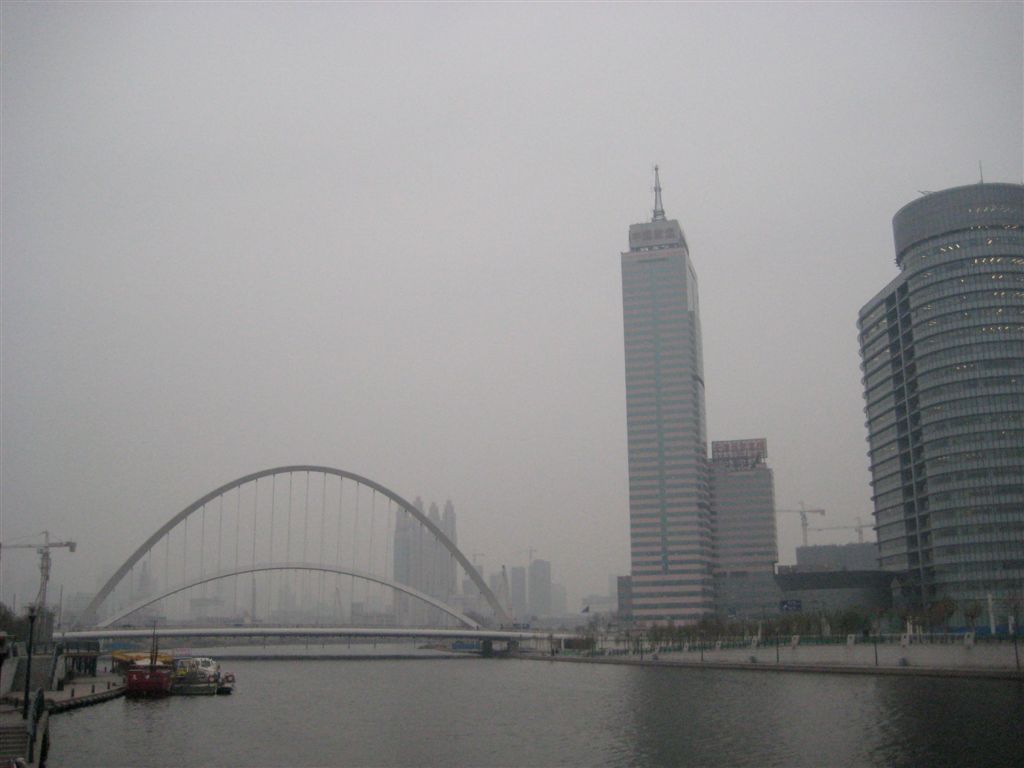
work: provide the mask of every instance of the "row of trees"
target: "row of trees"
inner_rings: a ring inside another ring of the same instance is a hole
[[[0,631],[6,632],[8,643],[15,642],[24,642],[28,639],[29,621],[27,615],[16,615],[6,604],[0,603]],[[35,620],[35,642],[48,641],[51,636],[54,616],[52,611],[45,608]]]
[[[668,644],[728,637],[749,637],[760,633],[762,637],[830,634],[841,635],[898,632],[909,622],[930,632],[944,632],[965,627],[976,628],[980,619],[988,612],[986,607],[981,601],[971,601],[960,606],[948,596],[923,608],[905,607],[886,610],[874,610],[858,607],[837,611],[824,611],[809,613],[789,613],[757,619],[727,619],[717,616],[709,616],[691,625],[659,624],[646,628],[645,633],[651,642]],[[622,625],[613,617],[593,616],[586,627],[577,627],[581,634],[598,635]],[[997,607],[1003,624],[1008,616],[1013,616],[1016,627],[1020,626],[1021,600],[1002,599]]]
[[[948,596],[923,608],[903,607],[896,614],[904,621],[910,621],[918,626],[926,627],[933,631],[948,630],[955,617],[957,626],[977,627],[980,619],[987,614],[987,607],[982,601],[976,600],[967,601],[960,605]],[[1006,621],[1007,617],[1012,617],[1015,624],[1019,625],[1024,604],[1020,595],[1012,594],[1010,596],[998,599],[995,605],[999,623]]]

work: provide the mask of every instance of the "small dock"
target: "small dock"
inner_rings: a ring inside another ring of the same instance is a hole
[[[124,695],[126,689],[122,675],[107,673],[102,673],[95,676],[81,677],[66,682],[61,690],[48,690],[43,692],[46,709],[54,714],[98,703]],[[2,703],[17,708],[20,718],[20,710],[23,700],[23,692],[10,692],[3,697]]]
[[[91,677],[81,677],[67,682],[62,690],[44,691],[47,709],[52,713],[58,713],[81,707],[88,706],[119,697],[124,695],[126,690],[123,677],[119,675],[106,673]]]
[[[25,760],[26,766],[44,766],[49,744],[49,717],[54,714],[99,703],[124,695],[126,689],[121,675],[105,673],[96,676],[80,677],[67,682],[61,690],[43,691],[41,711],[35,723],[34,740],[32,736],[32,711],[28,720],[22,719],[22,708],[24,693],[9,693],[0,700],[0,764],[18,758]],[[31,711],[34,698],[30,698]]]

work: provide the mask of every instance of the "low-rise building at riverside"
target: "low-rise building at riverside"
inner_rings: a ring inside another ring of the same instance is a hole
[[[712,442],[711,473],[711,492],[715,548],[715,590],[718,615],[727,618],[749,619],[777,612],[781,593],[774,579],[774,570],[778,557],[775,513],[773,472],[767,465],[767,440],[763,438]]]

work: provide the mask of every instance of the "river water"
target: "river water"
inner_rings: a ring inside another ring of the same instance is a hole
[[[1024,766],[1024,684],[1005,681],[679,669],[480,658],[424,658],[407,660],[327,661],[232,661],[223,665],[239,678],[235,694],[227,697],[176,697],[159,701],[116,700],[53,717],[51,721],[51,768],[102,766],[475,766]]]

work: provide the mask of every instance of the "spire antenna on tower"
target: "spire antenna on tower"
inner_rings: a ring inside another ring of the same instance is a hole
[[[655,203],[653,213],[652,222],[665,221],[665,215],[662,203],[661,189],[658,164],[654,166],[655,176]]]

